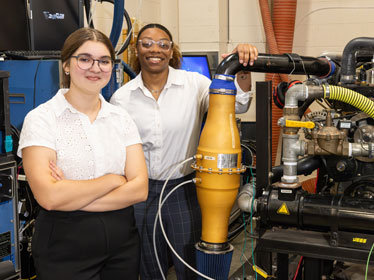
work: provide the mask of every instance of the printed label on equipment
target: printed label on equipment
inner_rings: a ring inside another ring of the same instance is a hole
[[[238,156],[238,154],[218,154],[217,167],[217,168],[221,169],[226,168],[237,168]]]
[[[367,239],[363,238],[353,238],[353,242],[362,243],[364,243],[364,245],[367,241]]]
[[[211,156],[204,156],[204,159],[207,160],[215,160],[215,157]]]

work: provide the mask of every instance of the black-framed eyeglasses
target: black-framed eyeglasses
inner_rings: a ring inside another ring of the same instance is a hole
[[[168,40],[163,39],[163,40],[156,41],[151,39],[145,38],[144,39],[138,40],[138,42],[143,48],[148,49],[152,47],[154,45],[152,44],[156,44],[163,50],[170,50],[173,42]]]
[[[113,60],[109,57],[105,57],[98,59],[94,59],[90,56],[85,54],[80,54],[76,56],[71,56],[72,58],[76,58],[78,67],[83,70],[87,70],[91,68],[94,64],[96,60],[97,61],[99,67],[102,72],[108,72],[112,71],[113,67]]]

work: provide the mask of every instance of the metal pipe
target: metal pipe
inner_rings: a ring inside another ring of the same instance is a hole
[[[324,91],[323,87],[319,86],[314,86],[302,84],[296,84],[287,90],[285,101],[285,105],[284,107],[294,108],[298,107],[298,101],[304,101],[308,99],[314,100],[314,99],[323,97]]]
[[[305,141],[299,141],[299,134],[289,134],[283,133],[283,153],[282,157],[283,167],[283,175],[281,179],[282,182],[291,184],[298,182],[297,171],[297,160],[299,155],[304,155],[305,147]]]
[[[370,158],[373,157],[374,153],[374,143],[349,143],[349,152],[348,156],[358,157],[359,156],[365,156]]]
[[[254,191],[253,190],[253,183],[250,183],[246,184],[242,187],[240,192],[238,195],[237,202],[238,206],[242,211],[247,212],[252,212],[250,211],[256,212],[257,206],[257,200],[253,200]],[[253,203],[253,207],[252,205]]]
[[[311,173],[322,165],[322,161],[320,157],[318,156],[312,156],[310,157],[306,157],[298,160],[297,163],[297,175],[307,175]],[[278,182],[281,178],[283,174],[283,171],[284,165],[280,165],[278,166],[274,166],[272,169],[272,174],[273,174],[271,178],[272,183]]]

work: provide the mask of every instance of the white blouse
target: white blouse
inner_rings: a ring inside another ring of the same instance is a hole
[[[169,74],[167,82],[157,102],[149,91],[144,85],[140,75],[123,86],[114,93],[110,101],[111,103],[127,110],[137,125],[143,144],[143,148],[147,164],[149,177],[156,180],[165,180],[174,169],[177,164],[190,157],[196,154],[203,117],[209,106],[209,88],[211,81],[206,77],[198,73],[179,70],[169,67]],[[248,109],[250,98],[252,93],[244,92],[238,88],[236,98],[236,113],[242,113]],[[190,167],[191,161],[179,169],[171,178],[173,179],[182,177],[187,175],[194,171]]]
[[[18,150],[18,155],[22,158],[22,149],[31,146],[41,146],[49,148],[57,152],[57,166],[61,168],[64,174],[66,179],[77,180],[93,179],[109,173],[123,175],[126,162],[126,147],[141,142],[136,125],[127,112],[106,102],[100,94],[101,108],[95,121],[91,123],[88,116],[74,109],[64,96],[68,89],[60,89],[52,99],[29,112],[26,116],[23,125],[20,138]]]

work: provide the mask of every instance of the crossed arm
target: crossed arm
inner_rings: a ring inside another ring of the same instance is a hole
[[[126,163],[125,171],[126,177],[115,174],[107,174],[98,178],[87,180],[68,180],[63,178],[57,179],[52,174],[50,163],[56,163],[56,154],[54,150],[36,145],[22,149],[24,169],[30,186],[35,198],[42,207],[48,210],[73,211],[77,210],[92,211],[108,211],[121,209],[144,200],[147,198],[148,190],[148,184],[147,171],[141,144],[137,144],[126,147]]]

